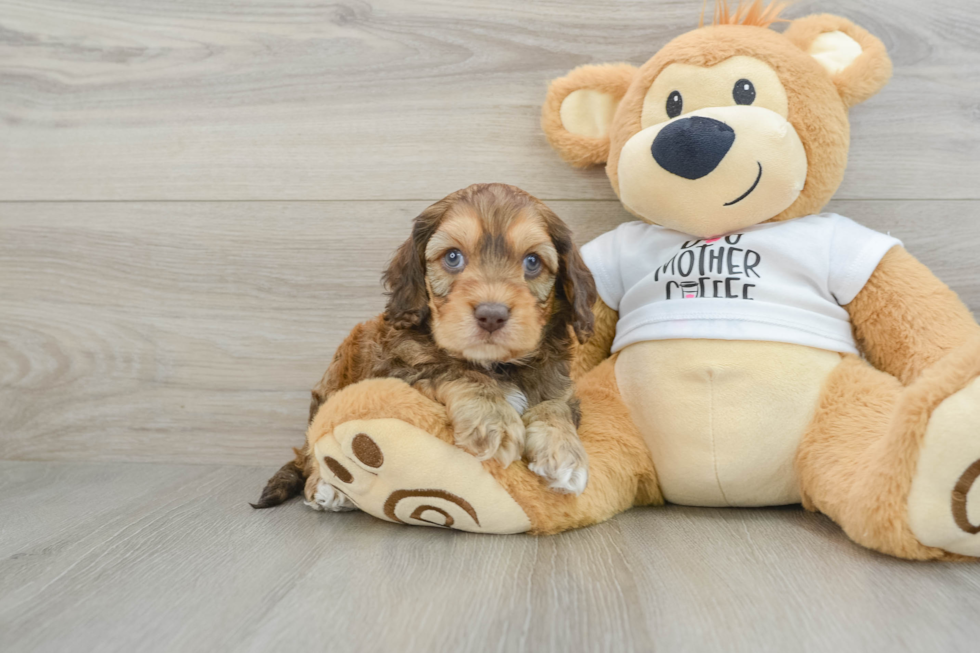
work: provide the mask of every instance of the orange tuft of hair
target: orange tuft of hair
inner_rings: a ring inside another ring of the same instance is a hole
[[[716,0],[713,19],[713,25],[742,25],[764,27],[768,27],[777,22],[790,22],[779,17],[780,13],[791,3],[772,0],[767,6],[763,0],[753,0],[746,2],[739,0],[737,5],[733,9],[730,0]],[[705,0],[705,7],[703,7],[698,27],[703,27],[707,0]]]

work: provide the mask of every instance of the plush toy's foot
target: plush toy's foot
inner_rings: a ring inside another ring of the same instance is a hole
[[[933,411],[925,432],[908,499],[909,526],[917,539],[925,545],[968,556],[980,556],[980,379],[974,379],[966,387],[945,399]]]
[[[314,450],[322,482],[344,497],[354,506],[378,518],[397,523],[443,527],[482,533],[516,533],[530,531],[531,523],[524,511],[475,457],[399,419],[349,420],[315,442]],[[329,491],[324,490],[324,498],[330,503]]]
[[[905,387],[895,377],[875,369],[858,357],[848,356],[833,373],[824,388],[816,415],[805,435],[796,461],[806,507],[820,510],[836,521],[855,542],[898,558],[926,560],[956,560],[980,557],[980,461],[980,338],[948,354]]]

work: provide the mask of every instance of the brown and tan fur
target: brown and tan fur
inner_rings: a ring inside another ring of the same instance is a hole
[[[368,378],[398,378],[447,408],[457,443],[481,459],[495,459],[505,467],[523,455],[550,480],[565,465],[584,467],[587,459],[576,434],[581,410],[572,389],[570,364],[573,338],[586,342],[593,329],[592,305],[596,298],[594,282],[571,239],[569,228],[540,201],[517,188],[500,184],[478,184],[456,192],[427,208],[415,219],[411,237],[399,248],[383,277],[390,296],[384,314],[356,326],[340,346],[326,372],[311,394],[310,422],[324,402],[344,388]],[[297,451],[297,459],[286,464],[269,482],[255,508],[277,505],[305,489],[308,500],[317,488],[316,468],[305,451]],[[508,306],[509,315],[503,328],[488,334],[474,319],[474,308],[487,301]],[[466,261],[461,270],[447,268],[446,255],[457,250]],[[525,270],[525,258],[533,254],[540,260],[540,272],[532,275]]]

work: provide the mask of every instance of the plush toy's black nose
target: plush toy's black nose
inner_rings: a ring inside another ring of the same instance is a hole
[[[706,176],[716,168],[727,154],[735,139],[735,131],[725,123],[706,117],[692,116],[671,123],[662,129],[654,140],[650,150],[657,163],[670,173],[693,180]]]
[[[481,328],[491,334],[505,325],[509,318],[510,310],[506,305],[499,303],[485,303],[478,304],[474,310],[474,314],[478,324]]]

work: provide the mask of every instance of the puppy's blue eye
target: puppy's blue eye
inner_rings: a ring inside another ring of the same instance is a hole
[[[443,263],[446,269],[452,272],[459,272],[465,267],[465,259],[461,251],[457,249],[451,249],[443,256]]]
[[[535,254],[530,254],[524,257],[523,265],[525,276],[531,278],[536,277],[542,271],[542,260]]]

